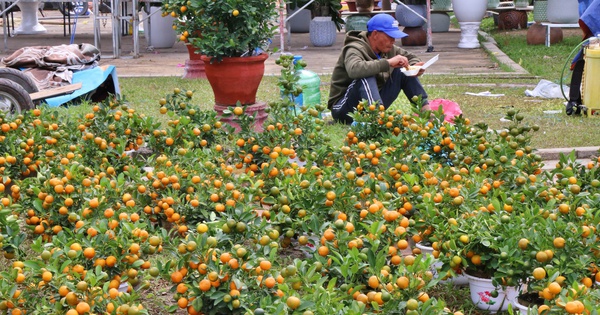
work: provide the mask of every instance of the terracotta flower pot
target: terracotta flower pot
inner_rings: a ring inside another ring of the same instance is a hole
[[[200,54],[195,53],[196,48],[190,44],[186,43],[186,47],[188,50],[189,55],[189,59],[185,61],[184,73],[183,78],[186,79],[193,79],[206,78],[205,65],[201,58]]]
[[[212,57],[202,55],[201,59],[205,64],[206,75],[212,88],[215,98],[215,104],[225,106],[235,106],[238,101],[243,105],[250,105],[256,103],[256,94],[265,70],[264,62],[268,58],[268,54],[264,53],[257,56],[245,57],[226,57],[220,62],[211,62]]]

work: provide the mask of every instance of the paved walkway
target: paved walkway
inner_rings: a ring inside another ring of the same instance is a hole
[[[486,43],[483,47],[475,49],[461,49],[457,47],[460,37],[460,31],[452,28],[449,32],[433,34],[432,39],[434,51],[427,54],[427,46],[405,46],[405,48],[417,54],[425,61],[439,53],[439,61],[428,69],[428,74],[493,75],[513,75],[526,74],[525,70],[509,59],[492,43]],[[123,37],[121,43],[121,59],[102,58],[101,65],[110,64],[116,66],[119,77],[154,76],[183,76],[185,60],[189,58],[185,45],[181,42],[176,42],[173,48],[163,49],[153,49],[148,46],[146,38],[141,34],[139,49],[141,54],[137,59],[130,56],[133,49],[133,37],[129,35]],[[338,32],[336,43],[330,47],[314,47],[310,42],[308,33],[292,33],[289,42],[285,44],[285,52],[302,55],[308,65],[308,69],[320,74],[331,73],[343,44],[345,32]],[[4,44],[0,47],[2,51],[0,57],[8,56],[20,47],[43,45],[51,45],[70,44],[71,35],[64,36],[61,16],[58,11],[45,11],[46,18],[40,20],[41,24],[49,31],[45,34],[33,35],[18,35],[7,39],[6,44],[8,49],[4,49]],[[89,43],[94,44],[93,29],[93,19],[88,17],[78,19],[73,43]],[[100,48],[103,56],[112,56],[112,41],[110,21],[101,28],[101,41]],[[504,73],[495,62],[490,59],[485,49],[491,50],[496,57],[514,68],[516,72]],[[266,75],[279,75],[281,68],[274,64],[278,54],[277,52],[266,61]],[[276,35],[270,48],[280,48],[280,37]],[[15,25],[20,25],[20,13],[15,12]]]

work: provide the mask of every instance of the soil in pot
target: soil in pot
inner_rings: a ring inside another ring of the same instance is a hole
[[[539,297],[539,296],[538,292],[526,292],[528,293],[524,293],[519,296],[518,297],[518,302],[522,305],[527,307],[532,306],[538,306],[544,304],[544,299]]]

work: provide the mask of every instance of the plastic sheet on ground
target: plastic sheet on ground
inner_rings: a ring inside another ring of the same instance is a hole
[[[505,95],[503,94],[496,94],[492,93],[489,91],[485,91],[483,92],[478,93],[470,92],[465,92],[466,95],[478,96],[491,97],[500,97]]]
[[[120,94],[120,90],[115,66],[110,65],[108,66],[95,67],[90,69],[78,71],[73,73],[72,83],[76,83],[81,82],[83,87],[70,94],[62,95],[45,99],[44,102],[48,104],[51,107],[56,107],[75,99],[75,98],[84,96],[94,92],[104,83],[110,80],[114,90],[115,94]]]
[[[563,93],[562,93],[560,85],[547,80],[542,79],[533,90],[525,90],[525,95],[531,97],[554,98],[563,98]],[[569,95],[569,87],[563,84],[563,88],[565,95]]]

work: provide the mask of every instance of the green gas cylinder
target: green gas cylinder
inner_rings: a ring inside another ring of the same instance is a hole
[[[302,93],[294,98],[295,105],[301,107],[313,107],[321,103],[320,84],[320,79],[318,75],[314,72],[305,69],[299,62],[302,58],[302,56],[296,55],[294,57],[295,73],[299,78],[298,83],[302,88]]]

